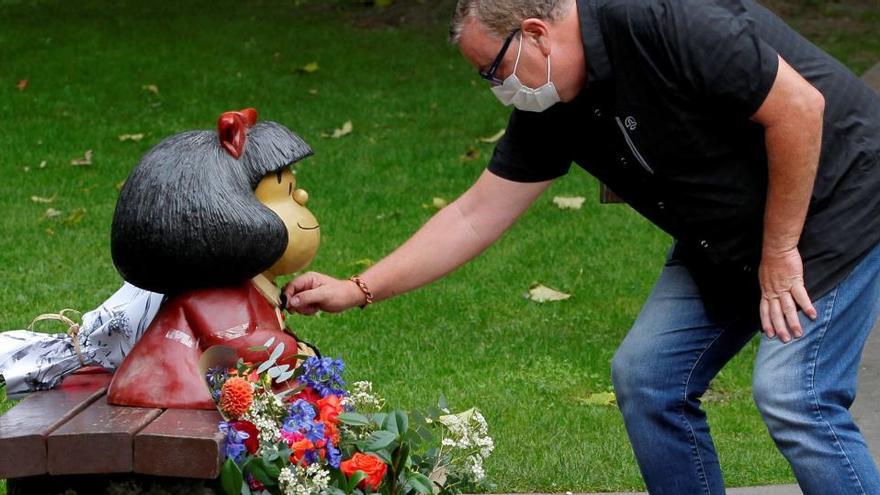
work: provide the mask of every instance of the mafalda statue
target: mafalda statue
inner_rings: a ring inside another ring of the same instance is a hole
[[[136,286],[167,295],[157,315],[116,372],[107,396],[110,404],[170,408],[215,409],[198,364],[203,351],[216,344],[231,347],[246,361],[258,362],[267,359],[266,352],[252,349],[263,345],[272,337],[287,350],[277,363],[296,366],[298,354],[313,354],[310,346],[299,341],[284,325],[279,291],[273,279],[300,270],[312,260],[319,244],[319,224],[305,205],[309,195],[298,187],[289,166],[313,153],[307,143],[282,125],[274,122],[258,122],[255,109],[223,113],[218,122],[218,131],[188,131],[165,139],[146,154],[128,178],[118,200],[112,226],[111,250],[114,263],[125,280]]]

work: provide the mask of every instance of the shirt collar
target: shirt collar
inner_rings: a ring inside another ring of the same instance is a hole
[[[583,40],[587,69],[587,83],[604,81],[612,77],[611,67],[603,37],[597,11],[597,0],[577,0],[577,5]]]

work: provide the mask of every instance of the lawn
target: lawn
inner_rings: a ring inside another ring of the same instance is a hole
[[[264,119],[280,121],[303,136],[317,152],[298,167],[299,185],[310,192],[310,207],[322,224],[323,243],[311,269],[342,277],[356,273],[397,246],[432,215],[432,198],[454,199],[480,174],[493,147],[478,140],[504,128],[507,114],[445,38],[445,25],[358,28],[332,9],[297,6],[297,2],[94,2],[0,0],[0,107],[6,121],[0,136],[0,329],[22,329],[38,314],[69,308],[90,310],[122,283],[109,257],[109,227],[119,186],[143,153],[165,136],[188,129],[213,127],[220,112],[253,105]],[[501,492],[627,490],[643,487],[618,411],[611,405],[589,405],[591,395],[610,390],[610,361],[658,273],[671,240],[624,205],[598,205],[598,183],[575,167],[502,240],[474,262],[432,286],[360,311],[314,317],[289,317],[289,325],[328,354],[345,358],[349,380],[371,380],[392,405],[407,407],[431,404],[442,391],[454,408],[479,407],[487,417],[497,448],[486,468]],[[770,440],[750,397],[750,368],[756,349],[753,342],[717,377],[706,405],[728,483],[735,486],[792,481],[791,471]],[[880,6],[855,11],[825,7],[791,13],[806,29],[821,32],[820,43],[859,72],[880,56],[880,33],[858,27],[880,23]],[[569,301],[538,305],[522,296],[536,280],[572,295]],[[556,194],[588,197],[582,210],[559,210],[550,201]],[[830,33],[814,27],[814,17],[841,19],[851,20]],[[339,139],[321,137],[351,120],[354,132]],[[92,165],[72,166],[91,149]],[[122,134],[144,134],[142,141],[119,141]],[[60,331],[47,322],[43,331]],[[0,402],[0,413],[12,404]]]

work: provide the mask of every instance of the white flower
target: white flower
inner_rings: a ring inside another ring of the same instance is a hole
[[[285,495],[316,495],[320,494],[326,490],[329,484],[329,472],[320,465],[316,463],[305,467],[299,465],[286,467],[282,469],[278,479],[280,487]]]

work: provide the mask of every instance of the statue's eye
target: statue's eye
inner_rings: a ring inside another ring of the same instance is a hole
[[[293,192],[293,183],[289,183],[288,194],[290,196],[292,196]]]

